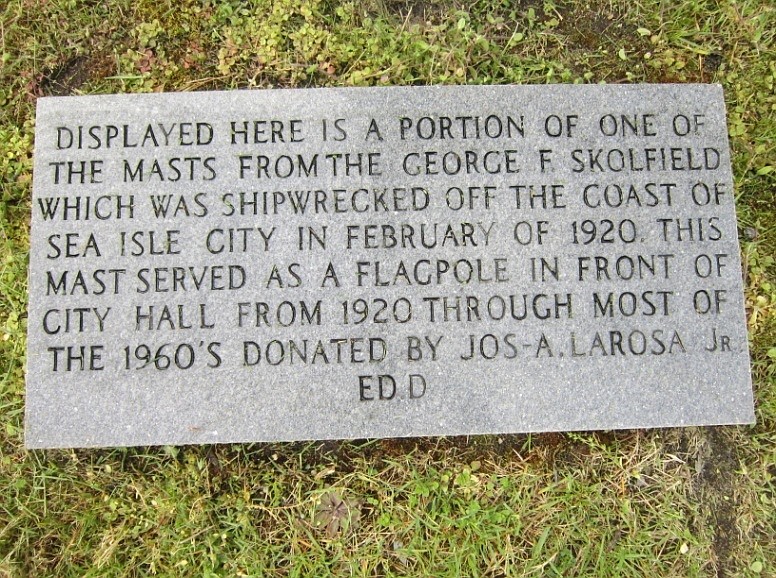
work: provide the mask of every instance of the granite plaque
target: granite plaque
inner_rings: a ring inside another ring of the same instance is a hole
[[[733,186],[722,89],[713,85],[563,86],[479,86],[280,90],[45,98],[38,100],[32,209],[25,444],[30,448],[205,443],[579,430],[752,423],[753,407]]]

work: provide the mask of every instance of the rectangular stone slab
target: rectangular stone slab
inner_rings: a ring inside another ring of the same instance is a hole
[[[277,90],[45,98],[38,100],[32,207],[25,442],[28,448],[150,445],[555,431],[752,423],[753,404],[731,168],[722,89],[715,85],[636,85],[632,86],[474,86]]]

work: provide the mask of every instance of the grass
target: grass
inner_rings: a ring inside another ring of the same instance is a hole
[[[526,1],[370,0],[363,2],[304,1],[9,0],[0,7],[0,228],[0,416],[0,576],[328,576],[719,576],[776,576],[776,263],[776,10],[768,0],[715,1],[607,0]],[[28,234],[35,99],[41,95],[310,86],[547,82],[720,82],[726,93],[741,235],[757,418],[754,427],[696,428],[608,433],[487,436],[466,438],[26,452],[22,445]]]

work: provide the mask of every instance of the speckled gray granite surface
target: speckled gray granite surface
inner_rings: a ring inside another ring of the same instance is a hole
[[[38,100],[30,260],[26,440],[29,448],[173,444],[631,428],[753,422],[753,405],[729,151],[722,89],[713,85],[568,86],[564,85],[278,90],[52,98]]]

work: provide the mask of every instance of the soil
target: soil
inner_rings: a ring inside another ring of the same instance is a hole
[[[714,530],[713,549],[717,564],[717,578],[726,578],[735,574],[735,565],[731,555],[735,551],[740,538],[736,523],[737,499],[735,493],[734,471],[740,466],[734,442],[726,437],[723,427],[709,427],[704,429],[706,449],[706,455],[700,469],[696,482],[700,497],[711,516]]]

